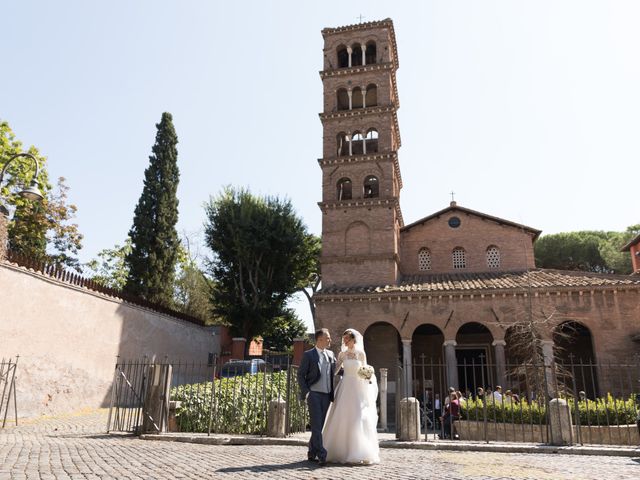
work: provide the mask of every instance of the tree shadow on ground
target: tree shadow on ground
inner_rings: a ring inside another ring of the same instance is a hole
[[[305,471],[330,469],[336,467],[344,467],[349,465],[335,465],[329,464],[322,466],[315,463],[305,460],[290,463],[257,465],[240,467],[230,467],[218,469],[217,472],[222,473],[236,473],[245,472],[258,473],[293,470]]]

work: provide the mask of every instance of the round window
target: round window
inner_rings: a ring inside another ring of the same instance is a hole
[[[455,217],[451,217],[448,221],[448,225],[452,228],[457,228],[460,226],[461,222],[461,221],[458,217],[454,216]]]

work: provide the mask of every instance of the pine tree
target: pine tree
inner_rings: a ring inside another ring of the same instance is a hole
[[[178,200],[176,195],[179,178],[177,162],[177,138],[170,113],[164,112],[160,123],[156,125],[158,130],[149,165],[145,172],[144,187],[134,213],[133,225],[129,233],[132,243],[132,251],[125,257],[129,271],[125,288],[128,292],[167,306],[172,306],[175,269],[178,254],[179,238],[175,227],[178,219]]]

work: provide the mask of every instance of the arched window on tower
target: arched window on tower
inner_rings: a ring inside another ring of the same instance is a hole
[[[337,183],[337,197],[338,201],[347,200],[352,199],[352,183],[350,179],[346,177],[342,177]]]
[[[421,248],[418,253],[418,269],[421,271],[426,271],[431,270],[431,257],[430,250],[426,248]]]
[[[498,247],[494,245],[492,245],[487,248],[486,253],[487,267],[494,269],[500,267],[500,251]]]
[[[364,152],[364,148],[363,144],[364,140],[364,136],[359,132],[354,132],[352,136],[352,149],[351,151],[352,155],[362,155]]]
[[[355,87],[352,91],[352,108],[355,109],[363,108],[363,92],[361,88],[359,87]]]
[[[337,135],[337,156],[349,156],[349,145],[348,136],[343,131]]]
[[[453,269],[462,269],[466,268],[466,254],[465,250],[461,247],[455,247],[452,252],[452,257]]]
[[[375,42],[371,41],[366,43],[366,53],[365,55],[366,59],[366,63],[367,65],[376,63],[376,46]]]
[[[340,110],[348,110],[349,108],[349,100],[347,90],[344,88],[340,88],[337,92],[337,109]]]
[[[378,131],[374,128],[370,128],[367,132],[365,140],[366,142],[366,150],[367,154],[376,153],[378,152]]]
[[[345,45],[340,45],[337,49],[338,68],[347,68],[349,64],[349,54]]]
[[[363,186],[363,198],[377,198],[379,195],[379,182],[376,176],[371,175],[366,177]]]
[[[366,107],[370,107],[377,106],[377,87],[375,84],[371,84],[367,86],[366,91],[366,98],[365,96],[366,103]]]
[[[352,46],[352,66],[361,66],[363,63],[362,46],[358,43],[354,43]]]

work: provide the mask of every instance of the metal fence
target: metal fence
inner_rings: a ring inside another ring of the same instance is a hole
[[[10,408],[13,407],[15,425],[18,426],[18,419],[17,402],[15,381],[16,377],[16,372],[19,356],[16,356],[15,361],[11,358],[5,359],[4,357],[0,362],[0,417],[2,420],[2,424],[1,428],[5,428]]]
[[[564,438],[568,444],[601,444],[640,445],[640,363],[606,364],[570,359],[569,363],[555,363],[544,365],[513,363],[502,365],[484,362],[482,356],[476,361],[464,361],[454,366],[458,377],[458,385],[448,385],[446,380],[452,376],[445,362],[422,357],[411,363],[411,389],[406,389],[407,373],[402,366],[398,366],[399,392],[407,392],[419,401],[421,429],[425,442],[440,438],[482,441],[552,443],[553,439]],[[570,412],[571,424],[560,421],[558,408],[550,408],[549,401],[553,398],[561,399],[562,408]],[[460,408],[450,407],[450,387],[454,387]],[[396,405],[396,423],[398,432],[406,420],[402,418]]]
[[[107,431],[122,431],[139,433],[146,422],[159,431],[266,435],[267,431],[268,408],[272,400],[286,401],[285,435],[305,431],[308,423],[308,414],[305,402],[300,400],[296,376],[297,366],[290,364],[289,356],[265,357],[224,363],[216,356],[207,363],[168,361],[154,361],[147,359],[132,361],[119,361],[116,366],[112,389],[112,398]],[[166,372],[166,383],[158,388],[168,393],[168,401],[158,410],[153,410],[149,405],[150,391],[157,382],[154,372]],[[169,418],[165,429],[163,418]]]

